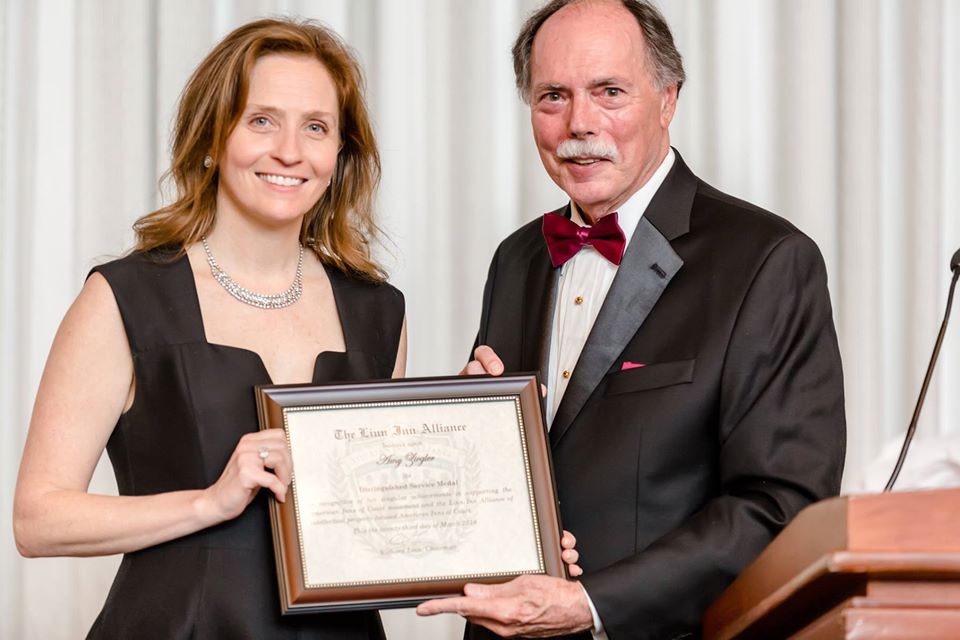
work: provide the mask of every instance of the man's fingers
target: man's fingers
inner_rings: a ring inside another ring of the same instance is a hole
[[[479,362],[475,360],[472,360],[461,370],[460,375],[482,375],[487,373],[484,369],[483,365]]]
[[[488,598],[506,595],[503,588],[507,583],[497,585],[493,585],[473,583],[469,583],[464,586],[464,594],[469,597],[484,598]]]
[[[582,569],[577,563],[580,557],[579,552],[575,549],[576,539],[569,531],[563,531],[561,542],[562,549],[561,556],[563,560],[567,565],[567,572],[570,577],[580,577],[583,573]]]
[[[544,585],[539,581],[545,578],[549,580],[560,579],[545,576],[524,574],[506,582],[494,584],[474,583],[467,583],[464,587],[464,595],[480,599],[503,599],[528,595],[536,590],[541,589]]]
[[[470,619],[484,618],[505,623],[512,623],[516,621],[511,612],[515,607],[513,601],[505,598],[480,598],[465,596],[431,600],[420,604],[416,609],[417,615],[426,616],[442,613],[454,613]]]
[[[491,347],[485,345],[481,345],[474,350],[474,359],[481,364],[485,372],[494,375],[499,375],[503,373],[504,369],[503,363]]]
[[[544,637],[588,629],[591,622],[590,612],[583,589],[571,581],[547,576],[533,575],[523,575],[507,583],[491,585],[485,584],[468,584],[464,586],[465,596],[427,601],[416,608],[418,615],[434,615],[440,613],[455,613],[504,637]]]
[[[490,346],[482,345],[475,349],[474,354],[474,358],[461,370],[460,375],[480,375],[484,374],[499,375],[504,372],[504,366],[501,360]]]
[[[416,613],[420,616],[429,616],[444,613],[454,613],[463,615],[461,607],[463,602],[469,598],[461,597],[452,597],[450,598],[445,598],[429,600],[420,604],[416,608]]]
[[[417,606],[417,615],[434,615],[438,613],[455,613],[465,616],[482,616],[492,610],[480,606],[480,601],[493,600],[503,601],[517,590],[514,584],[514,580],[506,583],[493,585],[485,584],[469,583],[464,586],[464,596],[430,600]]]

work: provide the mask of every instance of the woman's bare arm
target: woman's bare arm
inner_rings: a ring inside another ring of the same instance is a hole
[[[181,491],[140,497],[94,495],[87,492],[92,473],[122,412],[131,404],[134,393],[133,362],[117,304],[106,280],[97,273],[89,278],[58,330],[41,380],[21,464],[14,503],[14,530],[18,549],[24,556],[101,555],[129,552],[174,539],[239,515],[261,486],[269,487],[281,499],[289,482],[289,459],[282,433],[261,432],[243,437],[219,481],[205,490]],[[256,453],[262,445],[274,450],[275,475],[266,470]]]
[[[405,377],[405,373],[407,356],[407,326],[406,317],[404,317],[402,329],[398,347],[397,357],[395,367],[392,376],[394,378],[401,378]]]

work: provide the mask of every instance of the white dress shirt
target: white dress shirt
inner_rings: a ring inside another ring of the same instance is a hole
[[[561,267],[550,338],[550,348],[547,375],[547,426],[551,426],[584,345],[597,317],[618,269],[588,244]],[[625,203],[618,209],[618,222],[627,240],[628,247],[636,227],[653,197],[662,184],[675,160],[675,152],[671,149],[650,179]],[[594,621],[593,637],[597,640],[607,640],[601,621],[588,593],[588,601]],[[580,226],[587,226],[575,203],[571,202],[571,220]]]

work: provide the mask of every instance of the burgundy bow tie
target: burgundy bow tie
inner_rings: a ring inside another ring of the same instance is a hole
[[[559,267],[578,253],[583,246],[589,244],[614,265],[619,265],[622,260],[626,244],[625,236],[617,221],[617,213],[614,212],[600,218],[592,227],[581,227],[562,215],[549,213],[543,216],[542,229],[553,266]]]

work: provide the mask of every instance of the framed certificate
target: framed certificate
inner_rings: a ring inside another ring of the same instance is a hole
[[[559,542],[561,533],[537,376],[524,374],[498,377],[445,377],[324,385],[268,385],[255,388],[261,429],[283,427],[293,459],[293,481],[284,504],[271,499],[271,519],[283,614],[355,609],[409,607],[434,597],[459,594],[466,582],[503,582],[522,574],[566,575]]]

